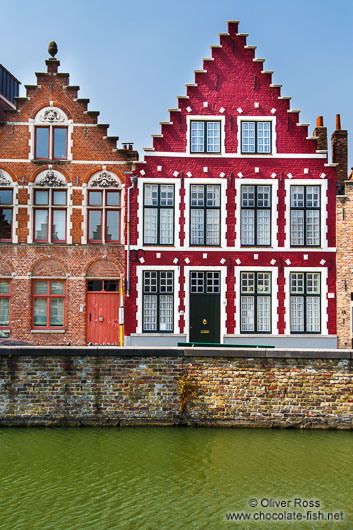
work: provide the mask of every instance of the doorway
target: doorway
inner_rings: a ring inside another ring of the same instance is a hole
[[[189,342],[220,343],[220,272],[208,271],[195,271],[190,273],[190,308],[189,331]]]
[[[93,279],[87,281],[87,343],[91,343],[94,345],[120,345],[119,307],[120,303],[119,280],[109,280]]]

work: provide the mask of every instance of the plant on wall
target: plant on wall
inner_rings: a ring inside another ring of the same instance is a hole
[[[189,375],[184,375],[179,379],[178,384],[179,410],[182,414],[184,412],[187,404],[191,397],[195,395],[197,391],[197,385],[194,383]]]

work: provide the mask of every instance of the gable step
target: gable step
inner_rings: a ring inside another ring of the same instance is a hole
[[[241,37],[246,37],[250,34],[246,33],[237,33],[236,36]]]
[[[155,151],[155,148],[151,147],[143,147],[143,149],[142,147],[143,151],[151,152]]]
[[[281,84],[270,84],[270,87],[275,88],[281,88],[284,86]]]
[[[74,101],[85,104],[88,104],[90,101],[90,99],[88,98],[76,98]]]
[[[268,71],[262,70],[261,73],[264,74],[271,74],[271,75],[275,72],[273,71]]]
[[[306,137],[306,140],[315,140],[315,141],[319,139],[319,137],[315,136],[309,136],[311,137]]]
[[[247,49],[254,49],[254,51],[257,47],[258,46],[252,45],[245,45],[244,48]]]
[[[308,123],[297,123],[296,125],[299,126],[308,127],[311,125]]]
[[[222,45],[210,45],[210,46],[211,49],[216,48],[214,49],[222,48]]]
[[[199,86],[195,83],[186,83],[185,86],[188,87],[196,87]]]
[[[206,57],[208,58],[202,58],[202,61],[214,61],[214,58],[210,57]]]
[[[316,153],[321,154],[327,154],[328,152],[328,150],[316,150]]]
[[[102,128],[109,128],[109,124],[105,124],[97,123],[96,126]]]
[[[69,90],[78,91],[80,90],[80,86],[76,85],[67,85],[63,87],[64,89]]]
[[[265,62],[266,59],[262,58],[255,58],[254,57],[253,62]]]
[[[100,113],[99,111],[88,110],[83,112],[85,113],[83,114],[86,114],[93,117],[98,117]]]
[[[28,101],[30,100],[30,97],[27,97],[18,96],[14,97],[14,100],[18,103]]]
[[[152,134],[150,135],[154,138],[163,138],[163,134]]]
[[[34,89],[39,88],[39,85],[33,85],[27,84],[23,86],[27,89]]]
[[[194,70],[194,73],[207,73],[207,70],[202,70],[204,69],[200,70]]]
[[[103,136],[103,139],[106,140],[111,140],[117,142],[119,140],[119,136]]]
[[[231,35],[227,32],[225,33],[218,33],[219,36],[229,36]]]
[[[292,98],[293,97],[285,96],[279,96],[278,99],[283,100],[291,100]]]
[[[187,96],[177,96],[177,99],[189,99],[189,96],[185,95]],[[178,109],[176,110],[181,110],[179,109]]]
[[[168,109],[168,112],[181,112],[181,109]]]
[[[174,123],[169,121],[167,122],[160,122],[161,127],[163,125],[171,125]]]
[[[300,113],[301,111],[297,109],[290,109],[286,111],[289,113]]]

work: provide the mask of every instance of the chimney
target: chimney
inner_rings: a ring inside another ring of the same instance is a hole
[[[317,143],[317,150],[320,150],[327,151],[328,147],[327,134],[327,129],[328,128],[324,127],[323,116],[319,116],[317,119],[316,127],[313,132],[313,136],[317,137],[318,138]]]
[[[336,114],[336,129],[333,133],[331,137],[332,155],[332,162],[338,164],[336,168],[337,182],[337,187],[338,191],[343,185],[348,175],[348,134],[347,130],[341,130],[341,123],[340,114]]]

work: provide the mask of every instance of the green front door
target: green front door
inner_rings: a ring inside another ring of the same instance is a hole
[[[220,342],[220,272],[209,272],[199,271],[190,273],[190,317],[189,342]]]

